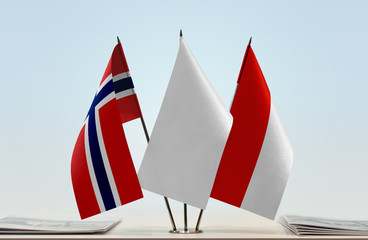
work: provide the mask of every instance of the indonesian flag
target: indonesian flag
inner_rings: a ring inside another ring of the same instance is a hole
[[[250,45],[248,45],[238,79],[238,85],[231,109],[231,113],[233,117],[233,123],[231,131],[224,150],[211,194],[211,197],[227,203],[250,211],[270,219],[274,219],[282,197],[293,161],[293,154],[291,146],[280,120],[275,107],[272,102],[268,87],[258,62]]]
[[[141,112],[127,64],[121,44],[120,42],[114,49],[112,55],[87,115],[83,126],[80,132],[73,152],[71,166],[71,173],[74,192],[81,218],[83,219],[139,199],[143,197],[141,189],[129,150],[122,124],[128,121],[141,117]]]

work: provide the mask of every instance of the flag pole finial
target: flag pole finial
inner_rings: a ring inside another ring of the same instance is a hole
[[[180,31],[180,37],[183,37],[182,30],[181,28]]]
[[[249,45],[251,45],[252,39],[252,38],[251,36],[248,44]]]
[[[117,40],[119,45],[121,43],[119,37],[117,35]]]

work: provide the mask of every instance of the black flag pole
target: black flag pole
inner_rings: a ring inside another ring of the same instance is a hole
[[[201,208],[198,218],[197,223],[195,229],[197,231],[199,231],[199,228],[202,216],[204,210],[202,209]]]
[[[184,203],[184,232],[188,232],[187,216],[187,205],[188,204]],[[179,37],[182,38],[183,36],[182,29],[180,29]]]
[[[184,203],[184,231],[187,232],[188,231],[187,216],[187,205],[188,204]]]
[[[165,195],[164,198],[165,202],[169,215],[173,230],[175,231],[177,230],[176,227],[175,223],[171,210],[169,202],[167,197]],[[142,125],[145,135],[147,142],[148,144],[150,139],[147,129],[143,116],[143,114],[142,113],[140,118]],[[119,37],[117,36],[118,45],[119,44],[121,44]]]

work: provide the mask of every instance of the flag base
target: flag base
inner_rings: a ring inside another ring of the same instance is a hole
[[[182,229],[178,229],[176,230],[170,230],[169,233],[178,234],[194,234],[203,233],[203,231],[201,230],[190,229],[186,230]]]

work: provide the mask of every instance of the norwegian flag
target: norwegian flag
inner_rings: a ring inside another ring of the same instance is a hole
[[[79,135],[73,152],[71,164],[71,173],[74,192],[80,215],[82,219],[89,217],[139,199],[143,197],[141,189],[129,150],[122,124],[142,116],[139,104],[134,89],[133,83],[129,73],[129,70],[120,41],[114,49],[111,57]]]

